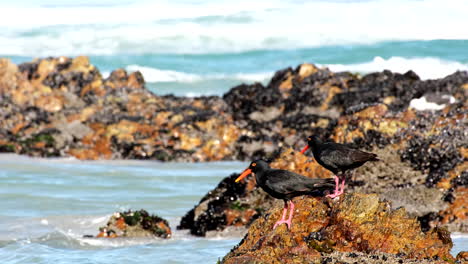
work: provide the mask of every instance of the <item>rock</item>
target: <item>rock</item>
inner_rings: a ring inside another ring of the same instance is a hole
[[[151,215],[145,210],[142,209],[138,211],[117,212],[112,215],[106,226],[100,228],[100,233],[95,237],[105,237],[109,238],[122,237],[151,237],[170,238],[172,234],[169,225],[167,221],[155,215]]]
[[[264,199],[267,199],[267,194],[259,189],[252,193],[252,184],[238,184],[233,181],[238,177],[238,174],[234,174],[223,179],[214,190],[211,191],[202,198],[199,204],[182,217],[181,221],[177,229],[190,229],[190,234],[198,236],[205,236],[208,231],[221,231],[230,226],[244,226],[250,224],[259,214],[265,204],[262,203]]]
[[[397,208],[404,207],[408,212],[410,214],[414,216],[420,216],[425,215],[432,212],[436,212],[444,209],[448,206],[443,200],[444,196],[443,192],[437,189],[433,188],[428,188],[425,186],[417,186],[412,188],[407,187],[405,188],[388,190],[382,193],[381,197],[391,202],[392,204],[392,208]]]
[[[8,59],[0,58],[0,91],[2,94],[8,90],[16,88],[17,86],[18,79],[22,78],[18,72],[18,68],[19,67],[14,64]]]
[[[383,193],[389,200],[397,200],[399,204],[405,206],[419,217],[431,212],[438,212],[446,207],[447,199],[460,182],[464,186],[465,182],[462,175],[466,168],[465,154],[466,142],[466,124],[459,118],[465,118],[468,113],[467,105],[452,104],[440,111],[415,111],[409,108],[403,112],[389,112],[385,105],[379,104],[365,107],[357,111],[340,117],[331,137],[335,141],[346,143],[362,148],[366,148],[378,154],[382,161],[371,165],[366,164],[355,171],[355,182],[353,188],[358,191]],[[418,186],[423,184],[427,187]]]
[[[275,107],[267,107],[263,112],[257,111],[256,112],[252,112],[249,116],[250,119],[259,122],[267,122],[272,120],[280,116],[282,112],[281,110]]]
[[[446,209],[442,210],[438,212],[439,218],[435,219],[437,221],[432,225],[441,225],[448,226],[448,229],[454,232],[456,231],[461,232],[468,232],[468,188],[464,187],[459,187],[450,195],[453,195],[454,199],[450,201]]]
[[[425,179],[427,175],[412,168],[410,164],[401,161],[397,145],[388,145],[381,149],[373,149],[383,161],[365,165],[356,170],[352,181],[348,182],[347,192],[353,192],[380,193],[382,198],[392,201],[392,208],[396,209],[402,207],[406,208],[409,214],[414,217],[419,217],[420,221],[425,221],[427,214],[446,214],[452,217],[459,215],[450,229],[451,231],[464,230],[463,219],[459,217],[464,212],[462,199],[468,197],[465,193],[460,193],[452,211],[445,211],[449,206],[445,198],[447,192],[425,186]],[[256,187],[254,177],[248,177],[245,183],[234,184],[234,180],[239,174],[234,174],[222,181],[215,189],[211,191],[189,212],[182,219],[178,229],[190,229],[192,234],[204,236],[207,231],[214,230],[220,231],[232,225],[238,226],[242,225],[249,226],[255,218],[263,215],[274,204],[281,204]],[[312,159],[291,149],[285,149],[271,164],[272,168],[286,169],[309,177],[328,178],[334,175],[319,165]],[[424,225],[425,228],[434,227],[438,224],[445,224],[450,221],[431,223],[440,218],[436,217]]]
[[[110,73],[110,75],[105,81],[105,85],[107,85],[113,89],[121,89],[127,87],[133,89],[143,89],[144,87],[144,79],[142,75],[139,71],[135,72],[134,72],[129,75],[127,73],[124,69],[118,69],[114,71]]]
[[[357,255],[364,252],[369,257],[380,253],[392,254],[393,260],[397,256],[403,259],[409,259],[413,261],[425,259],[455,261],[449,252],[452,246],[449,235],[447,240],[440,238],[438,231],[434,230],[423,232],[418,221],[408,215],[404,209],[393,210],[388,202],[380,201],[378,195],[354,193],[345,195],[341,200],[335,202],[329,199],[305,197],[305,196],[294,198],[296,209],[290,231],[286,225],[282,225],[273,230],[274,223],[280,218],[282,211],[282,205],[277,205],[255,221],[249,229],[247,234],[241,242],[223,258],[222,263],[311,263],[322,262],[329,258],[336,259],[340,252],[352,252]]]
[[[394,254],[390,254],[378,252],[368,254],[359,252],[345,253],[347,252],[334,252],[322,258],[321,263],[333,264],[352,263],[366,264],[370,263],[377,264],[428,264],[443,263],[447,263],[446,261],[425,259],[424,260],[418,259],[406,259],[399,255]]]
[[[45,96],[41,96],[34,102],[37,107],[49,112],[56,112],[61,111],[64,105],[64,99],[60,96],[55,96],[43,95]]]
[[[16,66],[4,58],[0,63],[0,86],[2,125],[16,136],[2,132],[1,137],[13,145],[21,145],[18,138],[25,138],[49,128],[64,116],[70,122],[79,119],[84,126],[90,127],[100,124],[109,134],[99,132],[99,136],[92,136],[93,140],[69,140],[67,135],[54,134],[58,144],[52,152],[58,155],[73,155],[80,158],[127,158],[181,161],[248,160],[265,157],[273,159],[279,155],[283,147],[298,147],[309,134],[319,134],[340,141],[367,147],[382,147],[408,134],[400,131],[425,130],[411,139],[401,158],[410,161],[417,170],[429,170],[426,185],[443,183],[447,173],[460,163],[460,156],[454,152],[463,146],[461,128],[465,125],[459,122],[466,113],[468,73],[458,72],[439,80],[422,81],[412,72],[398,74],[387,71],[366,75],[362,77],[348,73],[335,73],[325,68],[319,68],[309,63],[278,71],[266,86],[259,83],[234,87],[222,97],[181,98],[172,96],[156,96],[146,89],[143,77],[140,72],[128,73],[122,69],[115,70],[105,80],[87,57],[59,57],[39,59]],[[407,106],[411,100],[425,95],[429,98],[445,95],[455,97],[455,102],[449,100],[442,118],[438,112],[416,112]],[[51,149],[19,147],[6,148],[21,153],[46,156],[51,154]],[[443,161],[441,167],[426,167],[426,159]],[[434,142],[444,138],[443,148],[449,147],[450,152],[442,153]],[[31,119],[14,113],[30,112],[33,107],[36,116]],[[412,158],[413,151],[427,153],[424,159]],[[455,146],[451,148],[446,144],[456,136]],[[429,125],[437,121],[439,126],[431,130]],[[429,149],[437,149],[437,155],[429,155]],[[104,147],[97,146],[97,142],[105,142]],[[120,130],[125,126],[131,130]]]
[[[93,131],[87,126],[83,124],[80,120],[76,120],[69,122],[62,120],[60,121],[54,126],[61,132],[53,136],[56,143],[57,148],[61,149],[66,146],[70,144],[74,140],[80,140],[87,135]]]
[[[129,73],[122,69],[115,70],[105,80],[87,57],[37,59],[17,66],[7,59],[0,59],[0,151],[39,156],[72,156],[82,159],[146,159],[188,162],[226,160],[250,160],[259,158],[272,159],[278,168],[290,169],[312,177],[331,177],[330,173],[319,166],[311,159],[294,152],[290,155],[285,152],[289,147],[298,150],[305,145],[305,139],[311,134],[375,152],[381,157],[382,162],[364,166],[356,170],[347,190],[351,192],[377,193],[394,202],[394,206],[405,206],[412,215],[427,222],[429,226],[440,224],[449,226],[450,230],[465,229],[460,213],[460,205],[466,195],[463,189],[468,186],[467,170],[468,148],[466,137],[468,108],[468,72],[457,72],[442,79],[423,81],[412,71],[402,74],[385,71],[360,76],[345,72],[336,73],[308,63],[278,71],[266,86],[259,83],[234,87],[222,97],[215,96],[194,98],[155,95],[146,89],[141,72]],[[253,187],[254,183],[250,180],[241,189],[226,181],[213,197],[208,195],[196,215],[198,220],[190,220],[192,233],[200,234],[233,226],[248,225],[276,202]],[[445,104],[444,109],[420,111],[410,106],[410,101],[421,98]]]
[[[468,251],[462,251],[458,253],[456,257],[457,261],[459,261],[463,263],[468,261]]]

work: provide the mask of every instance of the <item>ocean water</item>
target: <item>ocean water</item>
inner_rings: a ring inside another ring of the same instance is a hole
[[[280,0],[271,1],[181,0],[172,1],[128,0],[101,1],[81,0],[24,0],[12,1],[0,0],[0,57],[8,57],[18,64],[38,57],[87,55],[106,77],[115,68],[124,68],[130,71],[138,70],[142,72],[150,89],[158,94],[170,94],[191,96],[221,94],[240,83],[267,82],[275,71],[307,62],[325,66],[335,71],[347,71],[365,73],[387,69],[403,73],[411,69],[425,79],[440,78],[459,70],[468,70],[468,31],[462,28],[468,24],[468,1],[462,0],[441,1],[437,0],[318,0],[314,1]]]
[[[193,237],[185,230],[175,230],[181,217],[197,203],[204,194],[216,186],[219,181],[233,172],[239,172],[249,164],[239,162],[189,163],[165,163],[149,161],[105,161],[83,162],[72,159],[38,159],[1,153],[0,158],[0,227],[0,258],[2,263],[161,263],[214,263],[240,241],[241,237],[221,237],[201,238]],[[135,210],[144,209],[167,219],[174,233],[172,239],[129,239],[123,238],[111,239],[83,238],[83,235],[97,235],[99,226],[105,226],[112,213],[130,209]]]
[[[208,191],[217,185],[222,178],[245,168],[249,164],[238,162],[190,163],[164,163],[152,161],[80,161],[72,159],[45,159],[31,158],[9,154],[0,154],[0,161],[0,229],[0,258],[3,263],[100,263],[104,264],[125,263],[214,263],[240,241],[241,237],[222,237],[198,238],[189,235],[187,231],[174,230],[181,218]],[[114,239],[82,238],[86,234],[97,235],[99,226],[104,226],[112,213],[130,209],[143,209],[161,216],[168,220],[174,233],[171,239],[136,239],[118,238]],[[453,253],[468,249],[468,234],[453,234],[455,245]]]

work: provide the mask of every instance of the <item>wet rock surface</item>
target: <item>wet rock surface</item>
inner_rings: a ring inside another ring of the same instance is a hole
[[[298,197],[294,199],[296,209],[290,231],[285,224],[273,229],[274,224],[282,215],[282,205],[273,207],[253,223],[244,239],[224,257],[222,263],[338,263],[347,259],[357,259],[352,262],[364,259],[364,254],[369,263],[381,263],[384,259],[394,263],[416,263],[420,260],[429,263],[443,263],[456,260],[449,253],[452,246],[449,232],[442,228],[431,229],[425,232],[421,230],[420,223],[414,218],[409,216],[403,207],[394,211],[388,202],[380,201],[377,194],[366,194],[354,193],[345,195],[342,200],[335,201],[325,198]]]
[[[119,237],[129,237],[133,238],[144,237],[151,237],[170,238],[172,233],[167,220],[155,215],[151,215],[145,210],[142,209],[138,211],[133,211],[117,212],[112,215],[106,226],[100,228],[100,232],[96,237],[114,238]]]
[[[240,175],[236,174],[232,175],[223,179],[215,189],[207,194],[200,200],[199,204],[182,217],[178,229],[190,229],[191,235],[205,236],[207,231],[220,231],[224,229],[228,226],[243,226],[250,225],[252,222],[268,204],[262,204],[262,201],[267,200],[267,193],[263,193],[259,190],[249,192],[245,190],[253,188],[253,183],[245,183],[238,184],[233,181]],[[255,198],[259,202],[252,202]]]

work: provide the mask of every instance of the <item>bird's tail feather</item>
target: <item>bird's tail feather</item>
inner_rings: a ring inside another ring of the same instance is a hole
[[[357,151],[353,153],[352,157],[353,161],[358,162],[376,161],[380,161],[380,160],[376,154],[362,151]]]
[[[314,181],[309,188],[314,191],[316,191],[322,193],[329,190],[333,190],[335,187],[335,182],[333,178],[328,178],[324,179],[314,179]]]

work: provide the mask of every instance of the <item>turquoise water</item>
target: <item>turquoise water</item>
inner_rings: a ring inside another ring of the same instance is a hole
[[[0,201],[0,259],[5,263],[120,263],[127,261],[131,263],[214,263],[240,241],[241,237],[225,237],[197,238],[189,235],[185,230],[179,231],[175,229],[182,216],[195,205],[204,194],[215,186],[224,177],[242,170],[248,164],[237,162],[202,163],[165,163],[146,161],[121,161],[83,162],[66,159],[34,159],[12,155],[0,155]],[[97,235],[99,226],[104,226],[114,211],[144,209],[168,219],[174,232],[171,240],[155,239],[104,239],[82,238],[85,234]]]
[[[130,71],[141,70],[151,90],[158,94],[169,94],[195,96],[202,95],[220,95],[232,87],[242,83],[267,82],[275,71],[307,62],[328,67],[332,70],[365,73],[387,69],[403,73],[411,69],[424,79],[440,78],[459,70],[468,70],[468,31],[460,30],[460,25],[468,24],[468,1],[454,0],[450,4],[437,0],[372,0],[260,1],[190,0],[162,1],[137,0],[95,1],[21,0],[17,1],[0,1],[0,7],[3,11],[0,20],[0,57],[7,57],[18,63],[29,61],[34,57],[87,55],[106,77],[115,68],[124,68]]]
[[[68,159],[40,159],[4,154],[0,158],[0,201],[0,258],[3,263],[141,263],[214,263],[240,241],[241,237],[224,237],[198,238],[191,236],[185,231],[174,230],[180,219],[208,191],[217,185],[220,180],[231,173],[241,171],[248,164],[239,162],[191,163],[164,163],[148,161],[101,161],[85,162]],[[131,209],[137,210],[142,208],[168,219],[174,232],[173,236],[170,240],[156,239],[105,239],[83,238],[86,234],[97,235],[99,226],[104,226],[113,212]],[[455,245],[453,253],[468,248],[468,235],[454,234]]]
[[[321,66],[325,66],[335,71],[347,71],[365,73],[387,69],[403,73],[412,69],[424,79],[441,78],[458,70],[468,70],[468,40],[433,40],[425,41],[383,42],[370,45],[348,45],[326,46],[293,50],[260,50],[237,53],[203,54],[159,54],[155,53],[137,54],[90,55],[90,60],[106,77],[113,69],[124,68],[130,71],[138,70],[142,72],[147,83],[147,87],[157,94],[173,94],[182,96],[221,95],[234,86],[244,83],[262,82],[266,83],[273,75],[275,71],[288,67],[294,67],[305,62],[312,62]],[[22,56],[2,55],[0,49],[0,57],[7,57],[18,63],[32,61],[32,57]]]

